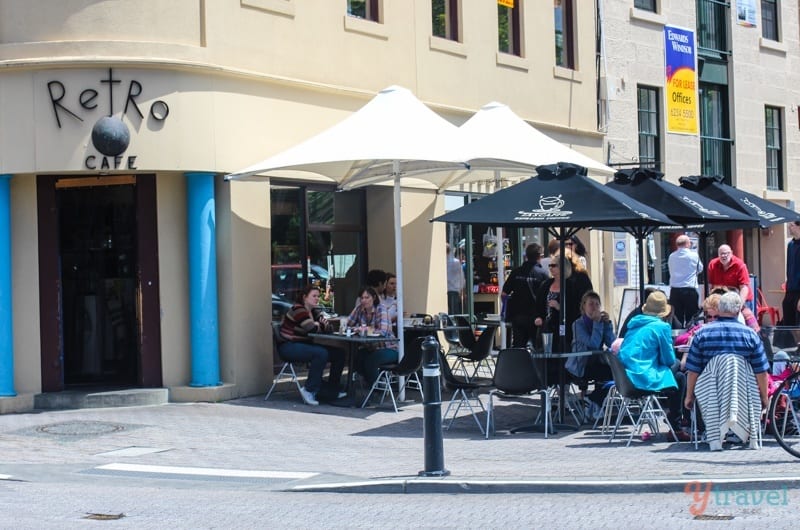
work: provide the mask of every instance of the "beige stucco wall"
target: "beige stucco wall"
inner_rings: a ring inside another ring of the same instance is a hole
[[[189,334],[189,314],[187,240],[186,176],[179,173],[163,173],[157,175],[158,233],[159,270],[161,313],[161,344],[163,385],[166,387],[189,384],[191,372]]]
[[[223,182],[219,178],[216,188],[217,216],[217,234],[220,352],[220,374],[223,382],[236,384],[238,395],[250,395],[263,391],[272,373],[273,360],[271,323],[271,277],[269,273],[270,251],[270,216],[269,187],[267,182]]]
[[[40,340],[38,230],[36,195],[36,178],[32,175],[16,175],[10,181],[11,206],[12,308],[14,339],[14,387],[17,394],[37,393],[41,391],[41,344]]]

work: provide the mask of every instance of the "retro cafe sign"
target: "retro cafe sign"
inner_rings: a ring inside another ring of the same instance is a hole
[[[99,79],[97,87],[85,87],[77,93],[67,89],[62,81],[48,81],[47,88],[55,119],[60,130],[62,126],[61,117],[69,117],[83,122],[97,112],[99,106],[108,102],[107,114],[99,118],[93,125],[91,137],[93,146],[101,154],[88,154],[84,160],[84,168],[91,170],[125,169],[136,170],[136,155],[123,156],[130,143],[130,131],[122,119],[114,116],[115,108],[114,100],[116,85],[122,85],[123,80],[114,77],[113,69],[109,68],[107,76]],[[145,118],[136,99],[143,93],[143,85],[139,82],[132,79],[127,82],[127,90],[121,115],[135,112],[141,120]],[[164,122],[169,114],[169,106],[163,100],[156,100],[149,105],[148,114],[158,122]]]

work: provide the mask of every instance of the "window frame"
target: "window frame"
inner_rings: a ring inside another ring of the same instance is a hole
[[[634,0],[634,8],[640,10],[654,13],[658,13],[658,0]]]
[[[456,42],[461,42],[460,16],[461,8],[461,0],[432,0],[431,4],[432,8],[432,25],[431,32],[432,36]],[[440,2],[444,8],[444,35],[435,33],[435,25],[433,20],[434,14],[434,3]]]
[[[766,186],[767,190],[782,191],[784,184],[783,141],[783,112],[780,107],[765,105],[765,164]]]
[[[780,5],[779,0],[760,0],[761,18],[762,38],[780,43]],[[772,16],[767,18],[765,15],[765,6],[771,6]]]
[[[352,17],[374,22],[379,23],[381,22],[381,0],[347,0],[347,15]],[[358,14],[354,14],[352,10],[352,3],[355,2],[363,3],[365,13],[363,17]]]
[[[638,160],[641,166],[661,170],[661,96],[659,87],[643,85],[637,85],[637,120],[638,142]],[[643,96],[646,92],[646,99],[649,104],[645,109],[642,105]],[[649,125],[653,125],[653,130],[645,130],[642,126],[645,122]]]
[[[499,52],[520,57],[524,57],[524,51],[522,48],[522,36],[523,30],[521,20],[522,0],[516,0],[514,8],[511,8],[498,4],[498,17],[497,21],[498,31],[498,50]],[[508,19],[508,49],[503,49],[501,45],[500,36],[501,10],[505,10],[506,16]]]
[[[554,33],[555,55],[555,65],[559,67],[574,70],[576,69],[575,51],[574,8],[574,4],[573,0],[554,0]],[[562,42],[561,53],[559,53],[558,39],[559,29],[556,23],[556,12],[561,9],[561,28]],[[560,2],[560,7],[555,7],[556,2]]]

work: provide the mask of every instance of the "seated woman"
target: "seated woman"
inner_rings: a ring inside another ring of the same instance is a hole
[[[382,295],[380,295],[380,301],[387,309],[389,313],[390,319],[393,324],[397,322],[397,279],[395,274],[387,271],[386,276],[386,281],[384,291]]]
[[[319,405],[316,395],[322,384],[323,371],[330,360],[331,366],[328,382],[338,390],[344,363],[344,352],[336,348],[328,347],[313,343],[308,335],[328,330],[329,323],[318,307],[320,296],[320,287],[308,284],[300,292],[296,302],[283,317],[280,329],[279,353],[282,358],[289,361],[310,362],[310,367],[305,386],[300,390],[303,401],[309,405]]]
[[[663,320],[673,311],[662,291],[655,291],[649,295],[642,309],[642,314],[635,316],[630,320],[626,336],[619,349],[619,357],[626,370],[628,376],[635,387],[641,390],[663,392],[668,399],[669,408],[668,417],[680,441],[688,441],[689,436],[680,429],[683,415],[682,398],[682,391],[685,386],[685,377],[681,372],[673,373],[673,369],[677,364],[672,342],[670,325]]]
[[[607,312],[603,311],[599,294],[594,291],[589,291],[582,296],[580,307],[582,315],[573,322],[572,352],[609,349],[616,338],[613,329],[613,325]],[[592,404],[590,405],[592,414],[598,413],[606,394],[602,391],[603,383],[612,379],[610,367],[602,362],[600,356],[570,357],[566,363],[565,367],[569,374],[577,380],[582,391],[586,390],[589,381],[595,381],[595,391],[588,396]]]
[[[368,330],[390,339],[395,339],[393,332],[388,310],[380,303],[378,293],[371,287],[362,287],[359,292],[359,303],[350,314],[347,321],[347,327],[351,327]],[[370,387],[378,377],[381,365],[398,361],[399,357],[395,341],[385,343],[372,343],[360,349],[360,357],[356,365],[358,371],[366,380]]]

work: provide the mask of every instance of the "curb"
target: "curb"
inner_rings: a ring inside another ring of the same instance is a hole
[[[698,476],[677,478],[620,480],[597,479],[575,480],[549,480],[543,479],[521,480],[511,480],[432,478],[355,479],[333,482],[297,483],[280,491],[293,492],[305,492],[401,494],[449,493],[478,494],[539,493],[583,493],[587,494],[632,493],[684,493],[688,483],[710,483],[723,490],[765,490],[800,489],[800,476],[772,477],[716,477]]]

